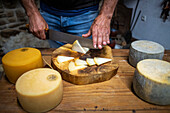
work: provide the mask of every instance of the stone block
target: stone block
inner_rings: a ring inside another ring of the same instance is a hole
[[[25,24],[28,20],[28,19],[24,17],[25,18],[18,18],[18,21],[21,22],[25,22]]]
[[[8,27],[6,25],[2,25],[1,27],[0,25],[0,30],[6,29]]]
[[[0,13],[3,13],[4,11],[5,10],[0,8]]]
[[[2,0],[2,2],[5,8],[12,9],[17,7],[18,5],[19,3],[20,5],[19,0]]]
[[[15,17],[11,17],[9,18],[8,19],[9,23],[11,23],[16,22],[16,18]]]
[[[23,22],[16,22],[18,23],[13,23],[7,26],[10,28],[14,28],[19,26],[22,25],[27,24]]]
[[[24,31],[28,29],[25,25],[21,26],[20,25],[19,30],[24,30]]]
[[[7,13],[6,11],[6,16],[9,17],[10,17],[14,16],[14,12],[12,11],[8,11]]]
[[[6,14],[2,13],[1,15],[0,13],[0,18],[2,18],[6,17]]]
[[[7,24],[8,22],[6,20],[2,19],[0,19],[0,26],[3,25]]]
[[[2,30],[0,33],[1,36],[5,38],[9,38],[11,36],[15,36],[15,35],[20,33],[20,31],[19,30],[11,29],[4,29],[6,30]]]
[[[3,8],[2,3],[2,1],[0,0],[0,9],[2,9]]]
[[[25,11],[21,8],[20,8],[16,10],[16,16],[19,18],[27,16],[26,15]]]

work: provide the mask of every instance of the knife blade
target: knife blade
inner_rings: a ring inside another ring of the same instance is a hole
[[[78,36],[62,32],[50,29],[49,29],[48,33],[49,39],[56,41],[60,41],[61,42],[73,44],[74,41],[77,40],[78,40],[82,47],[87,47],[91,49],[97,49],[99,48],[95,48],[93,47],[93,43],[92,39],[85,38]]]

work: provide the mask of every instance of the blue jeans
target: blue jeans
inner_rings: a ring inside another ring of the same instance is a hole
[[[47,23],[49,27],[49,29],[53,29],[53,30],[69,33],[75,35],[82,36],[82,34],[86,34],[90,28],[94,20],[98,15],[98,12],[100,11],[89,11],[83,14],[75,16],[69,17],[63,16],[59,16],[53,15],[47,12],[41,10],[40,12],[43,17]],[[51,48],[57,48],[65,44],[65,43],[60,42],[58,41],[48,40],[49,43]],[[89,37],[89,38],[93,38],[91,37],[93,36]]]

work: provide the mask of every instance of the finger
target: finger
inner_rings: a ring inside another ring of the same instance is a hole
[[[98,41],[98,48],[101,49],[102,49],[102,33],[98,32],[98,39],[97,37]]]
[[[107,30],[108,29],[104,28],[103,39],[103,45],[106,45],[107,44],[106,33],[107,35]]]
[[[107,35],[106,33],[106,38],[107,44],[110,44],[110,39],[109,41],[110,35],[110,31],[108,31]]]
[[[104,45],[108,44],[106,42],[106,34],[103,34],[103,45]]]
[[[86,38],[90,36],[91,36],[92,32],[91,31],[91,27],[88,32],[89,33],[83,34],[82,33],[82,37]]]
[[[39,38],[40,38],[39,35],[39,33],[37,29],[33,29],[33,33],[32,31],[33,35],[34,35]]]
[[[95,24],[92,29],[92,33],[93,43],[94,48],[98,47],[97,46],[97,28],[96,30],[97,26]]]
[[[47,29],[49,29],[48,23],[46,26]]]
[[[42,30],[39,32],[41,39],[45,40],[46,38],[45,34],[45,30]]]
[[[106,34],[107,45],[108,44],[110,44],[109,35],[110,34]]]
[[[40,39],[44,39],[41,37],[41,31],[45,29],[42,28],[38,28],[34,29],[34,32],[36,36]]]

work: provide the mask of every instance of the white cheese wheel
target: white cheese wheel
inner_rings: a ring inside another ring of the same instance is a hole
[[[26,48],[22,48],[16,49],[14,50],[9,52],[3,56],[2,61],[4,70],[6,75],[10,82],[15,83],[20,76],[27,71],[31,70],[32,69],[39,68],[43,67],[43,62],[42,58],[41,53],[38,49],[25,47]]]
[[[145,59],[162,59],[164,55],[164,47],[161,45],[155,42],[144,40],[138,40],[140,41],[136,41],[132,42],[130,49],[129,56],[129,62],[132,66],[136,67],[137,63],[142,60]]]
[[[63,93],[63,87],[61,75],[57,71],[47,68],[39,68],[27,72],[20,76],[16,83],[16,90],[18,99],[23,109],[29,112],[45,112],[53,108],[59,104],[61,102]]]
[[[134,75],[133,82],[133,87],[135,92],[138,96],[144,100],[149,102],[152,103],[160,105],[169,105],[170,103],[170,63],[168,62],[157,59],[147,59],[140,61],[137,65],[137,67]]]

